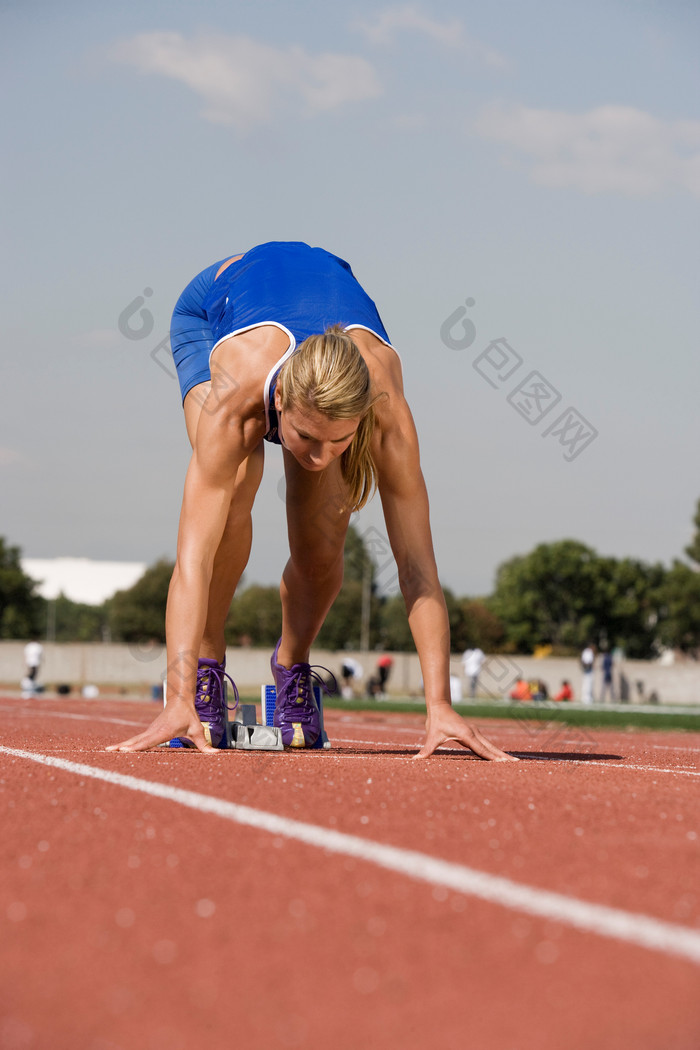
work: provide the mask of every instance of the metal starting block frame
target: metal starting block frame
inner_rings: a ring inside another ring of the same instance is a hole
[[[258,724],[256,720],[256,708],[254,704],[239,704],[233,714],[233,718],[228,720],[226,724],[226,746],[231,749],[254,750],[284,750],[280,729],[271,725]]]
[[[226,737],[227,747],[231,749],[275,751],[280,751],[284,750],[280,728],[255,724],[246,724],[242,721],[234,720],[226,724]],[[255,712],[255,705],[241,705],[250,708]]]

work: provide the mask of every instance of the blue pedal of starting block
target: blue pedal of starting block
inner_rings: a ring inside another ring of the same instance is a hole
[[[262,685],[261,690],[261,718],[262,724],[272,726],[276,702],[276,685]],[[322,689],[318,686],[313,686],[313,693],[320,715],[321,732],[316,742],[310,749],[330,749],[331,745],[324,727]]]

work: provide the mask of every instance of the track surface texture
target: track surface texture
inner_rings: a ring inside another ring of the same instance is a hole
[[[215,756],[164,749],[138,755],[103,751],[151,721],[154,704],[120,700],[18,699],[0,697],[0,805],[2,812],[0,904],[0,1047],[4,1050],[285,1050],[428,1050],[696,1050],[700,1045],[700,915],[699,842],[700,734],[576,729],[521,719],[475,723],[495,742],[523,761],[492,765],[461,749],[444,749],[427,761],[412,760],[422,741],[422,715],[326,711],[331,752],[225,753]]]

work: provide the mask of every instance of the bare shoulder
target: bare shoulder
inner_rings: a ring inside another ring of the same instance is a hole
[[[264,389],[266,378],[288,348],[289,341],[284,332],[273,326],[262,326],[255,329],[224,339],[215,349],[211,358],[211,391],[209,397],[212,411],[249,418],[264,411]]]
[[[372,452],[377,472],[379,489],[384,502],[395,496],[412,499],[420,496],[422,483],[418,439],[412,415],[404,394],[402,367],[398,353],[370,333],[352,331],[353,335],[369,369],[374,394],[377,399],[374,406],[375,426],[372,441]]]
[[[375,404],[375,416],[378,433],[384,435],[388,431],[394,431],[402,420],[410,424],[410,411],[405,400],[401,362],[397,352],[370,333],[363,330],[353,331],[351,333],[368,367],[374,392],[378,399]]]
[[[350,334],[357,345],[368,367],[373,385],[379,390],[384,389],[388,391],[403,391],[403,383],[401,363],[397,352],[371,333],[362,329],[352,330]]]

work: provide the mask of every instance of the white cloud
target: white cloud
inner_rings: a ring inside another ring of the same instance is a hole
[[[422,12],[417,5],[403,5],[389,8],[376,14],[372,20],[357,23],[356,27],[374,44],[380,45],[390,43],[398,32],[411,31],[419,33],[431,39],[439,45],[461,52],[477,63],[499,69],[507,68],[508,62],[502,55],[466,33],[463,23],[458,18],[445,22],[440,22]]]
[[[75,334],[71,339],[71,345],[80,350],[97,350],[102,351],[115,349],[123,347],[124,343],[124,338],[118,330],[117,331],[116,324],[114,329],[94,329],[84,332]]]
[[[62,593],[72,601],[96,605],[101,604],[121,589],[128,589],[141,578],[147,567],[144,563],[97,561],[84,558],[59,557],[50,559],[21,558],[21,565],[24,572],[38,582],[37,592],[47,600],[53,600]]]
[[[299,46],[279,48],[242,36],[199,36],[188,40],[179,33],[162,31],[141,34],[117,44],[112,50],[113,60],[133,65],[144,73],[158,74],[183,82],[204,101],[203,117],[211,122],[245,127],[269,119],[277,108],[290,99],[302,102],[310,114],[330,110],[347,103],[363,101],[381,95],[382,87],[372,65],[360,56],[329,53],[311,55]]]
[[[27,461],[23,454],[12,448],[0,446],[0,467],[18,465],[26,465]]]
[[[665,122],[639,109],[620,105],[605,105],[581,114],[530,108],[521,105],[508,107],[493,105],[482,111],[476,122],[476,132],[486,138],[505,143],[529,158],[531,178],[538,184],[551,187],[576,189],[588,194],[615,192],[630,196],[644,197],[674,187],[681,187],[700,197],[700,121],[678,120]]]

